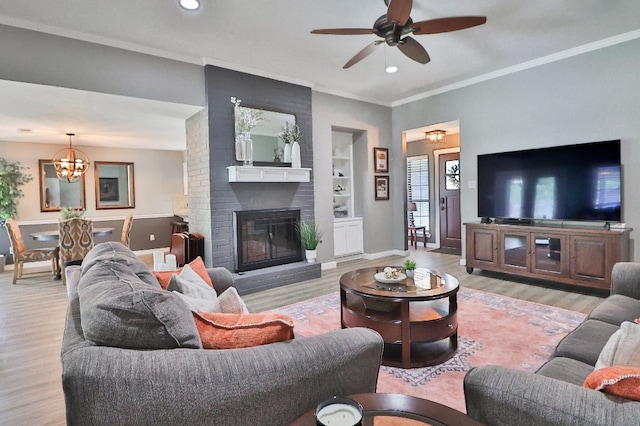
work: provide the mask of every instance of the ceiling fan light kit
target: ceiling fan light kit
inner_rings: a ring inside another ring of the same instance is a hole
[[[442,18],[422,21],[414,23],[410,16],[413,0],[384,0],[388,7],[386,14],[379,17],[375,22],[372,28],[351,28],[317,29],[310,32],[314,34],[337,35],[361,35],[374,34],[383,39],[375,41],[367,46],[350,59],[343,67],[345,69],[349,68],[371,54],[379,44],[385,43],[389,46],[398,48],[404,55],[417,62],[423,64],[430,62],[430,58],[424,47],[410,35],[416,35],[435,34],[461,30],[486,23],[486,16],[463,16]]]

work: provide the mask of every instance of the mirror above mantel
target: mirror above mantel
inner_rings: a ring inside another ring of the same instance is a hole
[[[247,107],[238,107],[239,110],[256,110],[262,112],[261,116],[262,118],[251,130],[251,139],[253,143],[253,164],[259,166],[271,166],[275,167],[282,166],[288,167],[292,164],[284,161],[284,142],[279,136],[286,125],[292,126],[296,124],[296,115],[279,112]],[[236,160],[241,161],[243,160],[236,153]]]

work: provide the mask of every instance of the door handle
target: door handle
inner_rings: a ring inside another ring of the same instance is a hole
[[[446,199],[443,197],[441,197],[440,200],[440,208],[442,211],[446,210]]]

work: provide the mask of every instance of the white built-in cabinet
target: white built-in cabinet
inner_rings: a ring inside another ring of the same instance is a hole
[[[332,181],[334,225],[334,256],[336,257],[363,253],[363,218],[355,217],[354,208],[353,153],[353,137],[352,133],[333,131],[332,136]]]
[[[338,219],[334,220],[334,255],[335,257],[359,254],[363,252],[363,222],[362,218],[352,218],[350,219]]]

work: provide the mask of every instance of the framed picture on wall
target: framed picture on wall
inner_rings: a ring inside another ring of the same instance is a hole
[[[375,176],[375,200],[389,200],[389,176]]]
[[[374,173],[389,173],[388,152],[387,148],[374,148]]]
[[[99,178],[99,199],[101,202],[118,201],[119,199],[118,182],[118,178]]]

